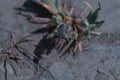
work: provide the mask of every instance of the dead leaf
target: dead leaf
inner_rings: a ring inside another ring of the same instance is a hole
[[[82,51],[82,42],[81,40],[78,44],[78,48],[81,53]]]
[[[90,12],[93,12],[93,8],[90,3],[84,0],[85,1],[83,1],[90,10]]]

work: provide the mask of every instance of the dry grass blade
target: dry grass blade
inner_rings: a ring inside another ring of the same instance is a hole
[[[64,56],[65,53],[69,48],[74,41],[74,39],[71,39],[65,47],[60,53],[60,57]]]
[[[81,53],[82,51],[82,42],[81,40],[78,44],[78,48]]]
[[[72,7],[69,12],[69,16],[71,16],[73,14],[74,8]]]
[[[55,4],[56,4],[56,1],[54,0],[39,0],[40,4],[44,7],[50,12],[53,14],[57,14],[58,12],[57,8]]]
[[[30,22],[35,23],[44,24],[46,24],[51,21],[50,20],[49,18],[41,18],[31,17]]]
[[[71,45],[74,41],[74,39],[71,39],[68,43],[65,49],[67,50]]]
[[[30,59],[31,60],[33,59],[30,57],[34,57],[37,58],[37,56],[32,53],[28,52],[30,51],[18,45],[16,45],[15,48],[17,50],[21,53],[26,57]]]
[[[84,2],[89,9],[91,13],[93,12],[93,8],[90,3],[84,0],[83,2]]]
[[[5,80],[9,80],[7,78],[7,71],[6,60],[4,60],[4,66],[5,76]]]
[[[91,34],[96,35],[101,35],[101,32],[96,32],[92,31]]]
[[[69,15],[68,5],[67,4],[63,4],[63,8],[65,12],[65,13]]]
[[[67,14],[63,7],[63,6],[60,0],[56,0],[57,4],[56,5],[58,9],[58,11],[63,15],[61,16],[66,16]]]
[[[27,42],[34,41],[30,39],[25,39],[32,36],[31,35],[27,35],[29,36],[24,37],[14,44],[15,49],[17,50],[21,53],[29,58],[31,58],[26,54],[29,50],[26,49],[20,46],[20,44]],[[34,54],[30,53],[27,54],[34,56],[32,57],[36,57]]]
[[[32,36],[31,35],[27,35],[29,36],[26,36],[21,39],[17,42],[15,44],[17,45],[25,42],[34,41],[30,39],[26,39]]]
[[[9,58],[7,58],[8,62],[13,70],[14,74],[17,76],[16,70],[15,69],[12,63]]]
[[[100,73],[110,76],[113,80],[117,80],[113,75],[109,73],[98,69],[97,72]]]

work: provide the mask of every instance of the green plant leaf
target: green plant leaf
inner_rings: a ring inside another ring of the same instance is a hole
[[[103,21],[98,21],[100,22],[95,22],[95,24],[96,26],[94,27],[98,28],[105,22]]]
[[[99,7],[92,13],[90,11],[90,13],[87,17],[88,20],[90,24],[91,24],[95,23],[98,17],[99,12],[101,9],[101,5],[99,1],[98,3]]]
[[[88,19],[86,19],[82,21],[84,22],[83,23],[85,27],[89,27],[90,25]]]
[[[90,31],[88,30],[84,32],[84,34],[87,38],[90,34]]]
[[[94,31],[95,29],[100,27],[104,22],[105,21],[98,21],[100,22],[95,22],[94,25],[90,25],[88,29],[90,31]]]
[[[85,19],[81,21],[79,25],[79,26],[87,29],[90,25],[88,20],[86,19]]]
[[[63,17],[67,15],[66,11],[65,11],[61,2],[61,0],[56,0],[57,2],[57,4],[56,5],[61,16],[62,14]]]
[[[73,43],[74,39],[73,39],[69,40],[69,41],[67,45],[68,47]]]

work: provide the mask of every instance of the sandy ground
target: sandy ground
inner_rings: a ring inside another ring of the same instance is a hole
[[[24,57],[24,59],[20,60],[17,65],[13,60],[13,63],[17,73],[17,76],[11,73],[8,74],[8,80],[120,80],[120,28],[119,24],[120,18],[120,0],[100,0],[102,5],[102,9],[100,15],[100,20],[105,20],[104,24],[98,31],[102,32],[102,35],[98,36],[92,36],[92,38],[83,42],[84,46],[84,48],[88,50],[83,52],[82,55],[78,52],[77,52],[75,57],[72,56],[72,52],[68,52],[69,55],[67,57],[60,59],[57,58],[57,54],[55,50],[51,51],[52,47],[51,49],[52,44],[50,44],[48,40],[44,40],[44,35],[47,33],[41,32],[39,31],[40,27],[40,23],[34,23],[29,21],[29,15],[22,15],[22,11],[24,13],[35,14],[35,16],[39,16],[44,15],[41,17],[47,17],[51,16],[47,14],[47,11],[41,11],[41,9],[39,5],[35,3],[34,3],[30,0],[0,0],[0,49],[4,48],[5,49],[9,48],[11,45],[11,32],[14,36],[14,40],[17,41],[23,37],[27,36],[28,35],[37,30],[40,32],[31,35],[30,38],[31,39],[35,41],[24,43],[22,46],[26,48],[31,53],[32,53],[36,54],[39,58],[39,60],[37,64],[36,64],[27,57],[25,57],[20,53],[14,49],[12,49],[12,53],[15,54],[20,54],[21,57]],[[75,2],[76,2],[76,12],[80,11],[84,8],[80,6],[82,4],[80,0],[72,0],[70,1]],[[5,80],[4,77],[4,73],[3,66],[0,66],[0,80]],[[95,7],[97,6],[97,0],[87,0]],[[40,58],[42,53],[45,58]],[[48,55],[43,54],[43,53],[47,53]],[[11,72],[11,69],[8,70]],[[68,2],[71,0],[68,0],[67,2]],[[27,55],[31,56],[27,53]],[[66,2],[63,0],[62,1]],[[2,54],[1,52],[0,55]]]

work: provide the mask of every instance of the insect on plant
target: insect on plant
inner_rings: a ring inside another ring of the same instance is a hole
[[[44,22],[45,20],[44,24],[48,29],[51,25],[53,29],[54,28],[52,33],[50,34],[53,34],[52,38],[54,39],[54,43],[57,49],[58,50],[62,53],[66,52],[74,42],[75,46],[75,48],[80,49],[78,50],[82,51],[82,42],[84,38],[90,36],[90,34],[96,34],[98,35],[99,33],[93,31],[96,29],[100,27],[104,22],[105,21],[97,21],[99,12],[101,9],[101,5],[99,1],[98,4],[98,8],[94,11],[92,6],[91,5],[91,4],[86,1],[83,1],[86,6],[91,10],[88,11],[90,11],[88,15],[84,18],[82,19],[79,17],[74,17],[73,14],[74,8],[72,7],[69,8],[67,4],[65,4],[61,3],[61,0],[38,0],[40,4],[41,5],[45,8],[52,14],[52,18],[43,19]]]

